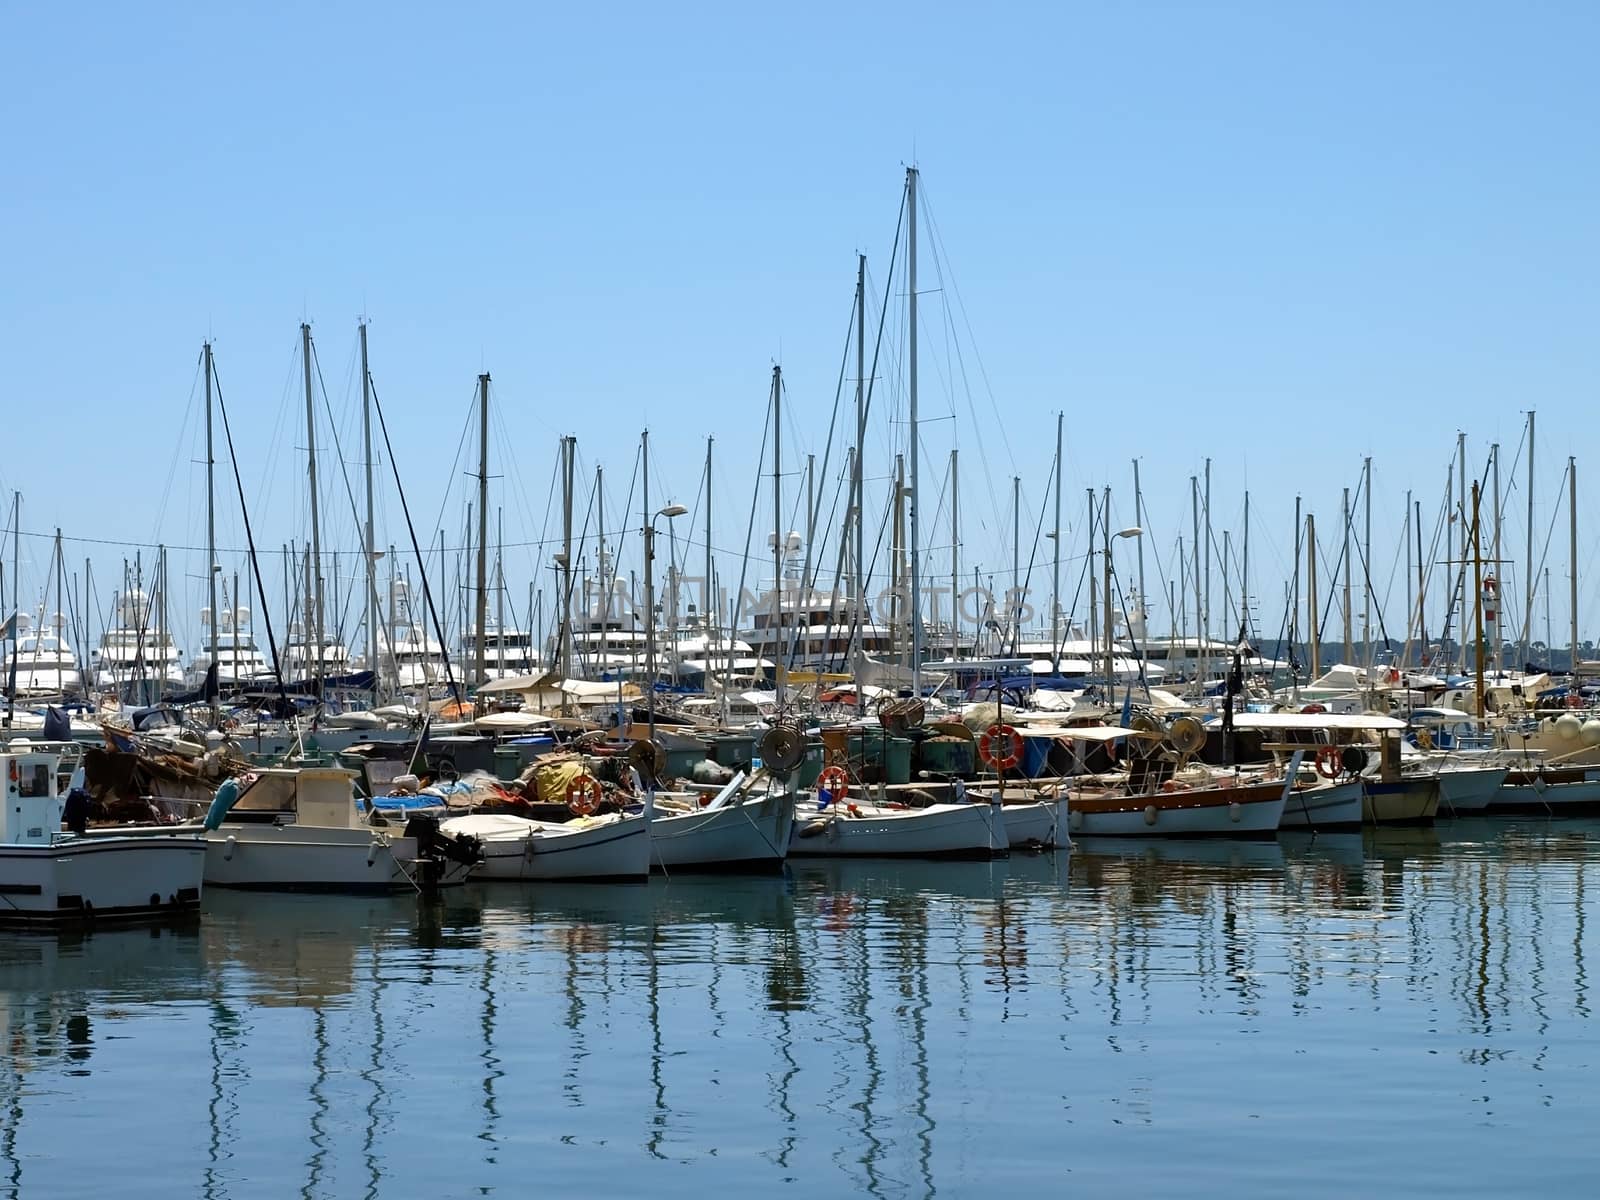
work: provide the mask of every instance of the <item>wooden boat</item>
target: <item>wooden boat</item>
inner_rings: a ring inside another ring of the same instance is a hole
[[[359,893],[397,892],[456,885],[464,882],[478,855],[471,843],[442,835],[435,819],[423,817],[400,826],[366,824],[357,809],[352,786],[353,772],[333,767],[265,768],[229,798],[223,790],[235,782],[224,783],[207,818],[205,880],[213,887],[253,890]]]
[[[1600,811],[1600,768],[1576,766],[1546,767],[1513,768],[1507,774],[1499,790],[1488,806],[1489,812],[1532,813],[1547,815],[1574,815]]]
[[[1001,805],[994,803],[935,804],[920,808],[899,808],[841,801],[822,813],[796,813],[788,851],[789,857],[814,857],[837,856],[981,859],[1007,855],[1010,845]]]
[[[62,832],[64,803],[57,778],[58,755],[19,749],[0,756],[0,772],[4,777],[4,804],[0,816],[0,924],[50,925],[173,916],[196,910],[200,904],[206,847],[196,830],[164,829],[156,836],[88,835],[80,821],[75,832]]]
[[[787,856],[795,813],[794,791],[768,779],[764,791],[755,791],[740,774],[706,805],[699,804],[699,797],[690,797],[693,807],[675,811],[667,806],[671,802],[660,797],[651,828],[651,865],[662,870],[779,870]]]
[[[1073,838],[1175,836],[1209,836],[1232,837],[1271,836],[1277,832],[1291,785],[1287,779],[1235,784],[1226,775],[1213,786],[1187,788],[1132,794],[1112,788],[1081,787],[1073,790],[1069,800],[1069,828]]]
[[[440,825],[444,834],[470,836],[482,842],[483,859],[473,878],[492,880],[564,880],[568,881],[641,880],[650,874],[652,822],[647,814],[612,813],[560,822],[533,820],[508,814],[476,814],[449,819]]]

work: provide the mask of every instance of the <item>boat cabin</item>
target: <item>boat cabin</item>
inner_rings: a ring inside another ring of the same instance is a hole
[[[11,845],[49,845],[61,829],[63,803],[57,785],[57,756],[50,754],[33,752],[0,754],[0,769],[4,775],[5,796],[3,813],[0,817],[0,843]]]

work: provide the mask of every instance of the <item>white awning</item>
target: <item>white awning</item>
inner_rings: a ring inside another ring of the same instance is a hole
[[[1405,721],[1390,717],[1361,713],[1261,713],[1246,712],[1234,714],[1234,725],[1236,729],[1329,730],[1398,731],[1407,728]],[[1222,718],[1218,716],[1208,721],[1208,726],[1220,726]]]

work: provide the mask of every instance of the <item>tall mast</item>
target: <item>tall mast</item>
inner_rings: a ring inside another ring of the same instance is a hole
[[[1482,573],[1480,533],[1480,500],[1479,483],[1475,478],[1471,485],[1471,547],[1473,560],[1475,635],[1476,716],[1481,720],[1485,714],[1484,675],[1484,659]]]
[[[1405,573],[1407,608],[1407,626],[1404,637],[1405,644],[1409,645],[1411,638],[1411,624],[1415,611],[1415,591],[1412,567],[1411,530],[1412,491],[1407,489],[1402,534],[1406,556],[1406,568]]]
[[[595,485],[596,493],[597,559],[598,572],[600,620],[599,655],[600,670],[598,674],[603,677],[609,661],[609,626],[611,593],[610,572],[606,548],[603,481],[603,467],[597,463]]]
[[[1149,609],[1146,593],[1144,539],[1142,535],[1136,540],[1138,544],[1138,570],[1139,608],[1142,626],[1147,625]],[[1142,491],[1140,481],[1139,461],[1136,457],[1133,461],[1136,515],[1134,524],[1142,529],[1146,527],[1142,504]]]
[[[1307,590],[1310,649],[1310,678],[1314,680],[1320,674],[1320,656],[1321,652],[1317,592],[1315,519],[1313,513],[1306,516],[1307,566]]]
[[[958,450],[953,447],[950,454],[951,507],[950,514],[951,536],[951,656],[952,663],[959,658],[960,645],[959,552],[959,495]]]
[[[1240,626],[1248,626],[1249,600],[1248,596],[1249,582],[1250,514],[1250,494],[1247,489],[1244,494],[1243,535],[1243,543],[1240,582]]]
[[[702,588],[702,623],[707,641],[707,664],[711,662],[712,637],[717,607],[712,584],[712,461],[713,437],[707,436],[705,476],[706,480],[705,499],[705,573]]]
[[[305,621],[306,639],[315,657],[313,678],[316,682],[315,694],[321,701],[323,669],[323,614],[320,548],[320,525],[316,459],[316,445],[312,382],[311,333],[309,323],[301,323],[308,448],[308,471],[311,523],[311,552],[312,569],[308,577],[307,605],[312,606]]]
[[[212,383],[212,347],[208,340],[203,346],[205,385],[206,477],[207,491],[207,574],[211,646],[210,663],[214,668],[218,661],[217,649],[220,614],[218,610],[216,578],[218,567],[216,555]],[[212,695],[210,704],[212,726],[216,726],[221,716],[217,695]],[[238,645],[236,630],[234,645]]]
[[[1302,510],[1302,499],[1298,494],[1295,499],[1294,564],[1292,589],[1290,626],[1291,630],[1291,658],[1296,657],[1297,644],[1299,640],[1298,622],[1300,614],[1301,582],[1301,552],[1303,536]],[[1292,672],[1292,679],[1298,696],[1298,672]]]
[[[1207,652],[1207,662],[1209,668],[1209,646],[1214,627],[1210,625],[1212,612],[1210,605],[1212,574],[1212,549],[1213,537],[1211,513],[1211,460],[1208,456],[1204,462],[1203,516],[1204,530],[1204,605],[1201,625],[1202,637],[1206,640]],[[1109,523],[1109,510],[1105,517]]]
[[[1363,555],[1363,603],[1362,636],[1365,663],[1369,668],[1372,664],[1371,616],[1372,601],[1371,554],[1372,511],[1371,504],[1371,457],[1364,458],[1363,499],[1364,512]]]
[[[922,651],[919,518],[920,504],[918,393],[917,212],[918,168],[909,167],[906,176],[908,236],[908,408],[910,455],[910,576],[909,580],[913,695],[920,697]]]
[[[1534,520],[1534,487],[1535,411],[1529,410],[1528,418],[1527,493],[1528,491],[1526,589],[1522,643],[1522,667],[1527,666],[1535,587],[1534,581],[1537,569],[1535,561]]]
[[[1500,569],[1502,545],[1502,511],[1499,456],[1499,444],[1495,443],[1490,446],[1490,455],[1492,486],[1492,541],[1490,558],[1497,576],[1504,575]],[[1495,647],[1492,652],[1496,658],[1499,654],[1499,648]]]
[[[1104,489],[1102,513],[1104,592],[1103,602],[1107,696],[1112,701],[1115,697],[1114,650],[1114,626],[1112,592],[1112,572],[1110,514],[1110,488],[1108,484]]]
[[[1452,571],[1458,571],[1459,584],[1452,583],[1452,609],[1454,605],[1457,585],[1460,590],[1460,617],[1462,634],[1458,640],[1461,645],[1461,667],[1464,672],[1466,665],[1466,647],[1465,643],[1467,616],[1466,577],[1466,567],[1470,548],[1468,522],[1468,497],[1466,471],[1466,434],[1458,430],[1457,441],[1457,505],[1460,553],[1456,557]]]
[[[865,609],[868,586],[865,578],[863,461],[865,452],[866,420],[866,390],[864,345],[865,323],[865,254],[858,254],[858,273],[856,295],[857,329],[856,451],[852,463],[855,600],[853,611],[854,634],[852,641],[856,689],[856,705],[858,718],[864,714],[865,701],[860,688],[864,659],[864,635]]]
[[[1351,525],[1349,491],[1347,486],[1343,489],[1342,512],[1343,536],[1343,595],[1342,606],[1344,649],[1344,663],[1353,663],[1352,609],[1351,604],[1352,587],[1351,566]]]
[[[487,522],[489,399],[490,374],[482,372],[479,376],[480,438],[480,460],[478,478],[478,523],[476,557],[475,641],[474,645],[475,683],[480,687],[486,678],[487,568]]]
[[[1050,672],[1053,676],[1059,673],[1058,661],[1061,653],[1060,616],[1059,596],[1060,592],[1062,479],[1062,450],[1064,419],[1064,412],[1058,412],[1056,427],[1056,443],[1054,465],[1054,530],[1052,535],[1053,547],[1053,571],[1051,597],[1051,651]]]
[[[1426,588],[1426,575],[1424,567],[1420,501],[1415,501],[1413,511],[1413,529],[1416,546],[1417,597],[1416,604],[1416,612],[1418,625],[1418,646],[1417,665],[1425,666],[1427,646],[1425,616]]]
[[[497,520],[496,581],[495,591],[496,597],[496,609],[497,637],[495,662],[497,670],[502,677],[505,673],[506,639],[506,631],[504,607],[505,599],[505,583],[503,565],[503,509],[497,506]]]
[[[1578,658],[1578,591],[1577,568],[1577,490],[1575,457],[1569,456],[1569,590],[1571,654],[1570,672],[1576,678]]]
[[[779,651],[776,667],[776,702],[781,707],[785,700],[787,671],[784,659],[783,562],[786,544],[782,513],[781,465],[781,418],[782,414],[781,393],[781,366],[774,364],[772,374],[773,460],[773,486],[772,493],[774,517],[772,547],[774,561],[773,610],[773,621],[776,631],[774,639]]]
[[[1201,525],[1199,480],[1197,476],[1191,476],[1191,493],[1193,568],[1193,585],[1197,636],[1196,647],[1196,695],[1203,694],[1208,668],[1208,648],[1205,643],[1203,596]]]
[[[1013,476],[1013,561],[1011,599],[1008,615],[1008,624],[1011,641],[1011,653],[1014,657],[1019,651],[1021,612],[1020,567],[1020,477]]]
[[[571,608],[572,588],[572,535],[573,479],[575,455],[575,438],[569,435],[562,439],[563,517],[563,548],[561,566],[561,662],[563,679],[573,679],[573,633]],[[563,695],[563,711],[568,708],[565,689]]]
[[[1096,503],[1093,488],[1086,488],[1087,517],[1086,560],[1087,567],[1085,576],[1089,603],[1089,618],[1086,633],[1090,648],[1091,665],[1098,657],[1096,650],[1100,634],[1099,609],[1099,589],[1094,586],[1094,561],[1096,553],[1095,539],[1097,530]]]
[[[16,623],[20,608],[20,491],[13,491],[13,519],[12,607],[13,615],[11,660],[6,689],[8,704],[5,724],[9,727],[12,723],[16,706],[16,688],[18,657],[21,630]]]
[[[364,542],[365,571],[367,587],[367,664],[373,673],[372,702],[376,706],[380,699],[379,668],[379,625],[381,620],[377,593],[372,439],[371,422],[371,392],[368,353],[367,323],[363,319],[358,325],[362,379],[362,424],[365,498]]]

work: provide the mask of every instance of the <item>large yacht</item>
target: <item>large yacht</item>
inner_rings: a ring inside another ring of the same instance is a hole
[[[236,609],[221,609],[214,622],[209,609],[201,608],[201,622],[208,632],[207,642],[191,657],[186,682],[191,689],[202,685],[214,657],[218,667],[218,684],[224,688],[246,684],[272,676],[272,670],[247,627],[251,620],[250,609],[242,606]]]
[[[429,635],[423,623],[413,615],[408,584],[397,578],[390,584],[390,620],[386,636],[379,639],[380,680],[385,690],[421,691],[444,686],[453,674],[443,645]]]
[[[185,680],[180,651],[169,630],[155,627],[150,596],[139,588],[131,588],[119,597],[115,605],[119,624],[105,630],[98,646],[91,654],[92,683],[98,689],[122,693],[147,701],[184,686]]]
[[[19,616],[17,643],[6,656],[4,667],[6,676],[10,679],[13,663],[15,670],[15,695],[45,697],[74,695],[82,690],[82,680],[75,653],[63,634],[64,617],[57,612],[54,619],[54,630],[36,633],[29,631],[29,620],[25,613]]]
[[[510,627],[503,629],[491,625],[485,631],[485,675],[489,681],[532,674],[537,668],[532,636],[526,631]],[[462,634],[458,659],[462,669],[462,677],[467,677],[474,668],[476,652],[476,635],[470,630]]]

